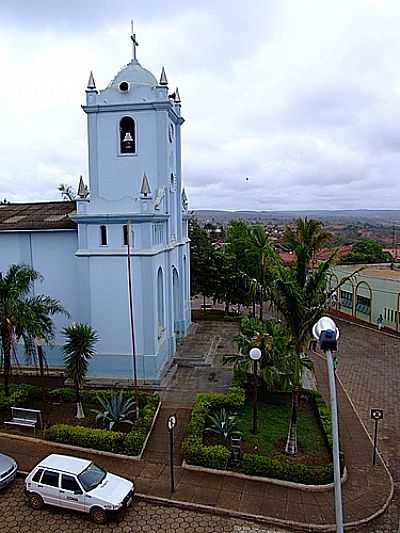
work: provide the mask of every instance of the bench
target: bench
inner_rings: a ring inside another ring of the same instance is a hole
[[[11,413],[12,419],[9,421],[4,421],[5,425],[13,426],[28,427],[33,428],[35,433],[38,422],[41,428],[42,425],[41,410],[30,409],[15,407],[11,407]]]

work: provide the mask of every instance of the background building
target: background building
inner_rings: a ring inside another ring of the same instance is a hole
[[[335,286],[345,278],[361,269],[361,271],[355,274],[340,287],[331,304],[333,308],[340,312],[353,317],[376,325],[381,314],[385,326],[396,331],[400,331],[400,269],[392,268],[390,264],[354,265],[339,265],[332,268],[331,287]]]

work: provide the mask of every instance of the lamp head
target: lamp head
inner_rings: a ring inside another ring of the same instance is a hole
[[[326,350],[337,351],[337,341],[339,338],[339,330],[334,322],[331,318],[327,317],[322,317],[313,327],[312,332],[315,339],[319,341],[321,349],[325,351]]]
[[[259,348],[255,347],[249,351],[249,355],[252,360],[257,361],[261,358],[262,354],[261,350]]]

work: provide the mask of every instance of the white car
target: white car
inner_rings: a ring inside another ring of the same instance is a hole
[[[89,513],[93,521],[99,524],[105,523],[108,518],[118,513],[130,505],[134,496],[134,483],[123,478],[107,472],[89,460],[64,455],[52,454],[43,460],[30,472],[25,481],[25,490],[33,509],[41,509],[44,504],[48,504]]]

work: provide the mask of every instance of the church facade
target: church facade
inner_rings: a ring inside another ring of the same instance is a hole
[[[70,321],[89,323],[98,332],[97,355],[89,365],[89,376],[122,379],[131,379],[136,371],[138,380],[157,381],[167,369],[176,349],[176,339],[186,335],[190,322],[190,256],[188,234],[188,201],[182,185],[181,164],[181,103],[178,90],[170,94],[164,68],[159,81],[136,59],[136,41],[133,35],[133,58],[115,77],[105,89],[97,90],[92,72],[89,78],[83,109],[87,117],[88,133],[89,183],[87,188],[81,179],[77,196],[74,201],[0,205],[0,271],[5,271],[11,263],[28,264],[43,275],[43,281],[35,283],[35,294],[45,293],[60,300],[71,315]],[[62,317],[56,317],[57,335],[55,346],[46,349],[49,365],[62,365],[62,328],[68,321]]]

